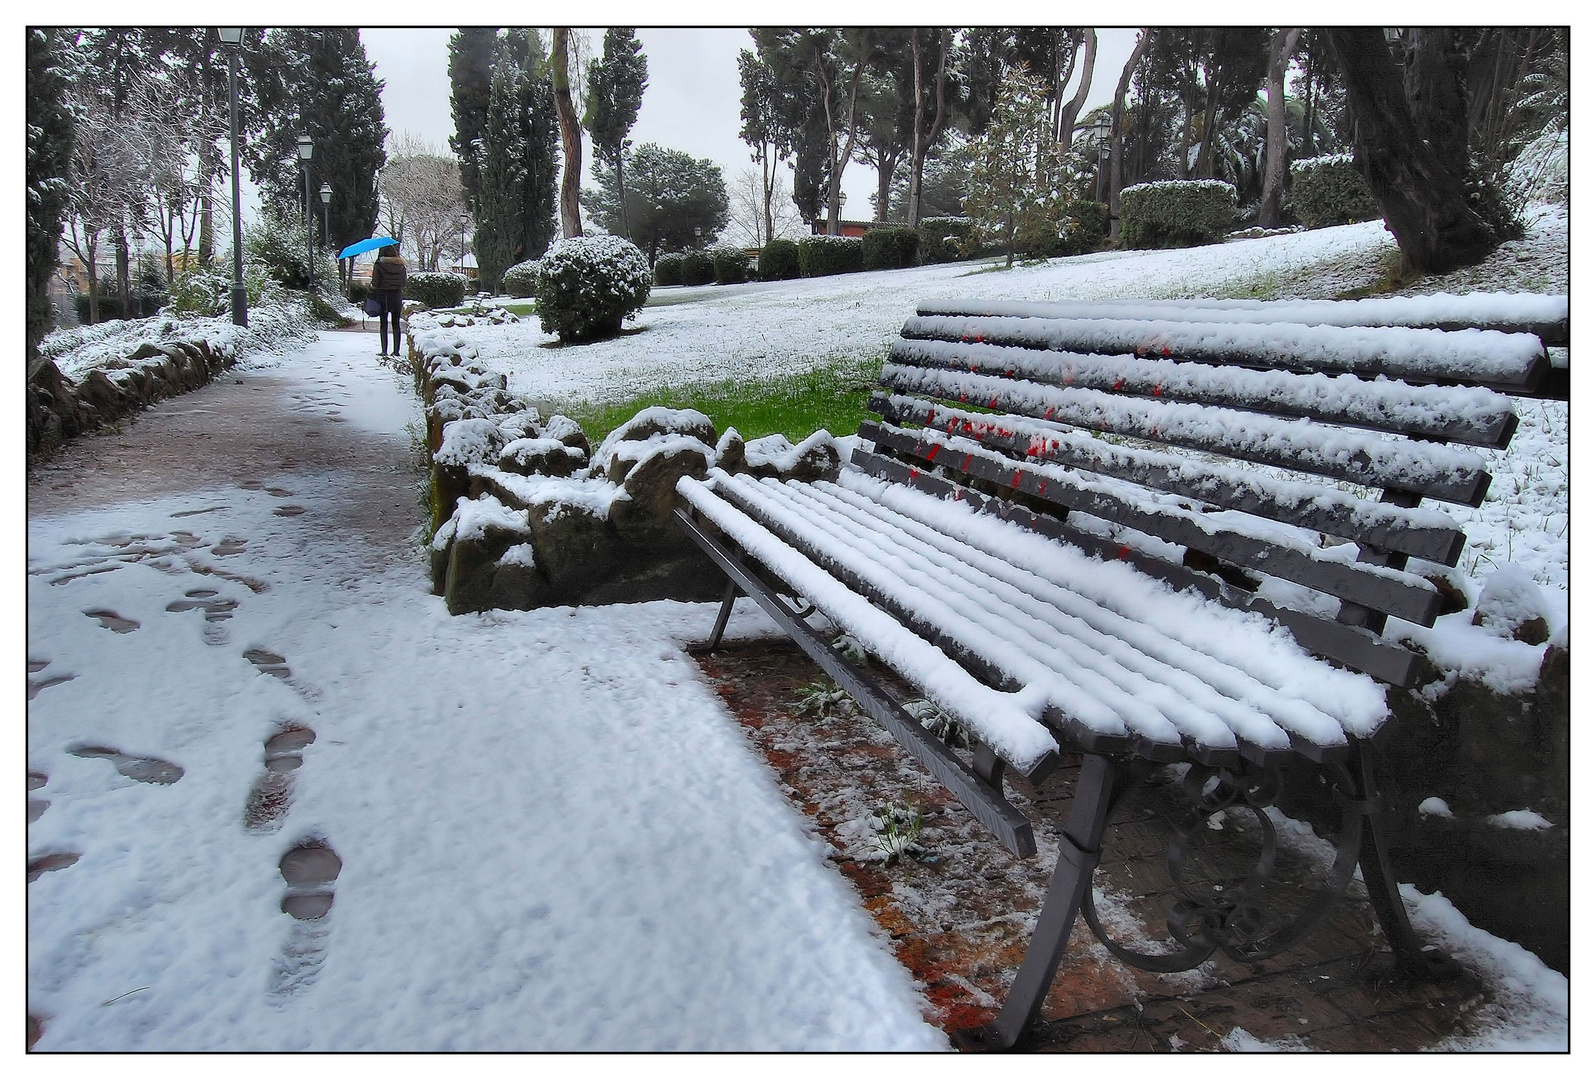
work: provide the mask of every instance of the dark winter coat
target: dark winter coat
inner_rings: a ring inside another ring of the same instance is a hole
[[[407,268],[403,258],[396,257],[379,257],[373,264],[370,280],[372,291],[402,291],[406,280]]]

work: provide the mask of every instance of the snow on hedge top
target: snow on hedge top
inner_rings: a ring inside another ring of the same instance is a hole
[[[1297,159],[1290,163],[1290,169],[1294,171],[1334,165],[1352,165],[1353,157],[1350,152],[1337,153]]]
[[[1194,179],[1192,180],[1166,180],[1146,182],[1126,187],[1121,190],[1121,196],[1138,192],[1159,190],[1178,191],[1210,190],[1227,191],[1234,195],[1236,190],[1233,184],[1215,179]]]
[[[1279,322],[1317,325],[1438,327],[1442,326],[1527,327],[1563,322],[1569,318],[1569,297],[1565,294],[1511,293],[1501,291],[1341,300],[1164,299],[1160,300],[1027,302],[1001,301],[960,301],[919,304],[919,315],[993,315],[1041,318],[1121,318],[1167,317],[1185,322]]]
[[[538,263],[538,275],[556,275],[581,268],[586,274],[595,276],[619,293],[633,289],[640,277],[652,281],[652,272],[643,253],[633,244],[623,237],[607,234],[598,234],[560,239],[550,246]]]
[[[1474,329],[1451,331],[1388,326],[1380,327],[1194,321],[1116,317],[1071,319],[997,316],[932,316],[913,316],[904,324],[903,337],[990,341],[1050,350],[1119,354],[1125,353],[1226,362],[1305,364],[1321,368],[1423,380],[1456,379],[1506,386],[1523,386],[1546,362],[1543,344],[1533,335]]]

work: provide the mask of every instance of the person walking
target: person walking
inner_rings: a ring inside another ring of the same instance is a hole
[[[400,320],[403,302],[403,289],[407,274],[407,268],[396,244],[381,249],[372,267],[370,281],[372,295],[380,299],[381,311],[377,316],[381,333],[382,356],[388,356],[389,324],[391,320],[394,344],[392,356],[398,356],[400,351]]]

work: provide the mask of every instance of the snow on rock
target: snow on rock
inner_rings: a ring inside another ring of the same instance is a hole
[[[539,513],[544,521],[551,521],[567,511],[579,512],[600,520],[608,519],[614,502],[628,498],[622,488],[602,478],[553,477],[540,475],[520,475],[483,466],[470,466],[470,476],[484,478],[503,490],[507,496]]]
[[[463,466],[473,463],[496,463],[504,446],[504,433],[493,419],[475,418],[452,421],[444,425],[441,445],[434,457],[435,462],[442,465]]]
[[[500,469],[523,474],[537,473],[554,476],[568,476],[586,462],[586,455],[579,449],[550,438],[519,438],[505,444],[499,454],[498,463]]]
[[[594,465],[610,472],[612,462],[624,443],[647,441],[657,436],[672,435],[690,438],[711,448],[717,443],[717,437],[713,423],[703,412],[691,409],[672,409],[661,406],[643,408],[630,419],[610,432],[593,456]],[[624,460],[635,462],[638,456],[627,450],[632,456]]]
[[[511,546],[498,560],[499,565],[517,565],[532,568],[537,566],[533,549],[529,542]]]
[[[1535,811],[1528,809],[1517,809],[1488,816],[1485,820],[1488,824],[1500,828],[1517,830],[1538,831],[1552,828],[1554,824]]]
[[[1446,802],[1438,797],[1432,796],[1424,799],[1417,805],[1417,812],[1422,816],[1435,817],[1447,819],[1452,819],[1454,815]]]
[[[1548,636],[1548,607],[1540,586],[1527,570],[1515,564],[1507,564],[1486,577],[1475,605],[1475,612],[1471,622],[1505,638],[1515,638],[1534,644],[1544,642]]]
[[[530,535],[528,510],[509,508],[492,495],[483,495],[476,499],[461,498],[457,504],[453,519],[456,523],[453,539],[457,541],[484,540],[490,532],[513,536]]]
[[[843,458],[836,441],[827,430],[822,429],[813,433],[795,446],[783,435],[778,433],[745,442],[743,451],[746,468],[755,475],[770,475],[785,479],[835,479]]]
[[[1443,678],[1424,687],[1421,693],[1431,701],[1446,691],[1460,679],[1477,682],[1500,694],[1511,695],[1526,693],[1536,687],[1547,647],[1504,638],[1471,625],[1467,611],[1440,616],[1433,627],[1425,628],[1392,618],[1385,636],[1417,645],[1443,674]]]

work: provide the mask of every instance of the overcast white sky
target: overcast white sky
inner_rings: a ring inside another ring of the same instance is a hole
[[[738,172],[750,164],[749,148],[738,138],[740,94],[736,57],[740,49],[753,47],[746,28],[639,28],[637,35],[648,58],[649,79],[636,125],[630,136],[634,143],[655,142],[719,164],[730,188]],[[411,134],[447,151],[452,128],[446,46],[454,28],[363,28],[360,33],[378,77],[384,80],[383,101],[386,122],[395,137]],[[1110,100],[1121,69],[1134,44],[1135,29],[1099,29],[1099,50],[1088,108]],[[870,197],[876,190],[875,171],[867,166],[851,162],[844,171],[845,218],[872,217]],[[602,29],[586,30],[591,55],[597,55],[602,46]],[[584,140],[584,185],[590,184],[590,149]]]

